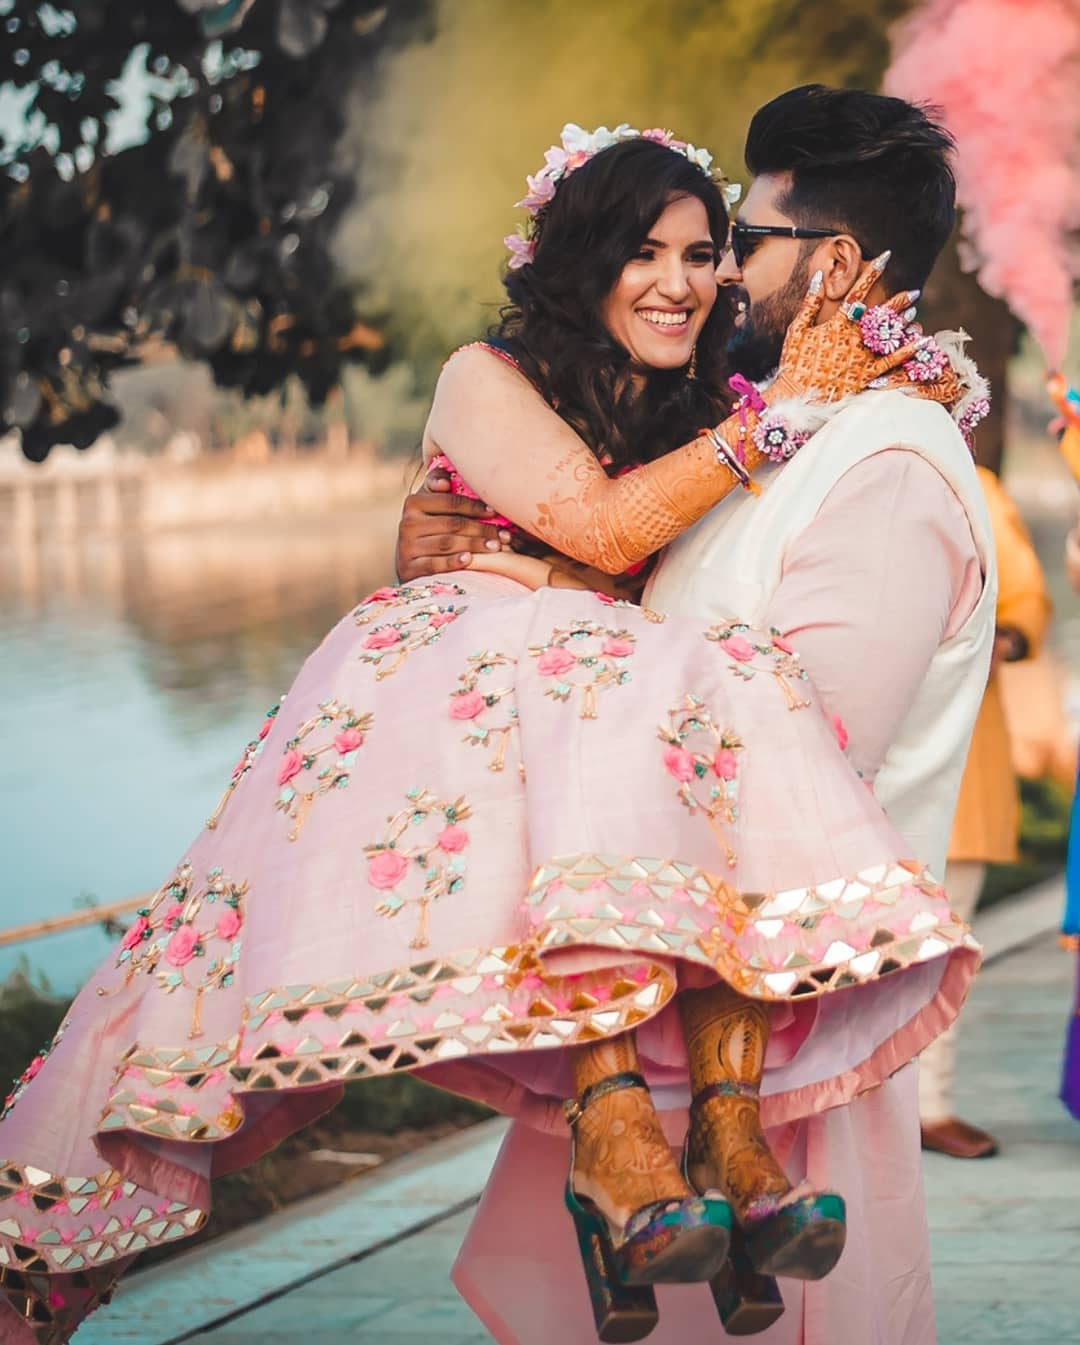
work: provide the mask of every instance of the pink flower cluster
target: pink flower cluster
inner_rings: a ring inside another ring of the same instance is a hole
[[[772,410],[760,418],[750,433],[759,451],[771,461],[777,463],[789,460],[806,443],[810,436],[806,431],[792,431],[784,418]]]
[[[863,344],[873,353],[882,356],[892,354],[901,349],[905,340],[905,323],[899,314],[885,305],[876,305],[868,308],[859,321]]]
[[[922,383],[931,382],[939,380],[949,366],[948,357],[938,344],[929,337],[903,366],[905,373],[910,381]]]

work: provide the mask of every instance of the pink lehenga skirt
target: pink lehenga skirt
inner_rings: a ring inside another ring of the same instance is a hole
[[[634,1029],[660,1107],[686,1105],[686,1066],[673,1001],[679,989],[720,979],[776,1006],[764,1087],[766,1120],[773,1125],[835,1107],[882,1083],[951,1022],[978,966],[978,949],[845,758],[794,653],[779,637],[732,622],[705,627],[584,592],[525,589],[491,576],[465,576],[376,592],[333,628],[246,749],[213,817],[76,1001],[54,1041],[18,1081],[0,1122],[0,1340],[61,1342],[139,1250],[185,1238],[208,1218],[210,1178],[246,1164],[336,1103],[345,1080],[409,1069],[542,1128],[558,1129],[558,1101],[571,1091],[567,1047]]]

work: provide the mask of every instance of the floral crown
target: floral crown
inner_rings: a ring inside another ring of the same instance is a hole
[[[545,154],[545,164],[536,174],[526,177],[529,193],[515,205],[527,210],[532,219],[516,233],[503,239],[510,253],[509,268],[518,269],[533,262],[536,244],[535,219],[552,199],[559,183],[601,152],[619,143],[635,139],[647,140],[679,153],[719,187],[727,205],[732,206],[740,199],[742,189],[739,183],[730,183],[720,174],[712,169],[713,156],[709,151],[677,138],[671,131],[656,128],[640,131],[623,122],[611,130],[603,125],[590,133],[574,123],[567,123],[562,130],[560,144],[551,147]]]

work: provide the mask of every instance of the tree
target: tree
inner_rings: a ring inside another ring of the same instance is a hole
[[[159,0],[144,6],[81,0],[75,13],[33,0],[0,0],[7,39],[0,66],[8,127],[0,160],[0,242],[6,265],[0,288],[0,419],[20,432],[25,456],[41,461],[57,441],[85,447],[118,418],[107,392],[112,371],[137,362],[148,348],[170,342],[183,357],[206,360],[217,383],[257,395],[279,387],[294,374],[317,404],[337,382],[342,361],[376,358],[384,339],[374,323],[360,320],[357,294],[331,254],[333,234],[353,191],[354,174],[335,158],[354,84],[370,77],[382,50],[432,32],[430,0],[249,0]]]

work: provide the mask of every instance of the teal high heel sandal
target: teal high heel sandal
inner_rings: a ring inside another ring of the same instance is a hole
[[[835,1266],[844,1248],[846,1237],[846,1209],[844,1199],[835,1192],[808,1192],[793,1198],[771,1194],[754,1199],[738,1222],[741,1244],[752,1270],[764,1277],[778,1276],[807,1280],[823,1279]],[[708,1085],[695,1096],[691,1105],[691,1130],[694,1116],[707,1101],[717,1096],[738,1096],[757,1100],[759,1093],[757,1085],[721,1080]]]
[[[727,1255],[732,1219],[731,1209],[726,1200],[695,1195],[684,1199],[654,1201],[633,1213],[623,1229],[615,1229],[590,1199],[573,1190],[573,1154],[565,1199],[576,1229],[600,1340],[617,1341],[641,1339],[657,1322],[655,1298],[648,1286],[657,1283],[680,1283],[711,1279]],[[572,1131],[590,1104],[608,1093],[627,1088],[648,1088],[643,1077],[635,1072],[610,1075],[585,1090],[579,1099],[567,1103],[564,1108]]]
[[[729,1335],[738,1336],[757,1334],[767,1329],[784,1313],[785,1307],[779,1286],[774,1276],[759,1273],[752,1263],[741,1227],[737,1222],[733,1224],[728,1258],[708,1283],[724,1331]],[[692,1189],[700,1189],[690,1176],[690,1150],[695,1099],[691,1106],[691,1126],[683,1143],[682,1168],[685,1179]]]

